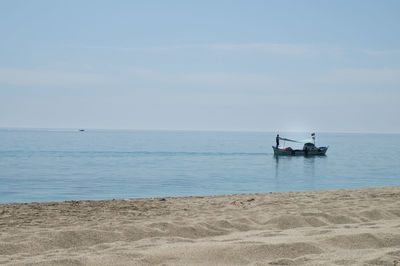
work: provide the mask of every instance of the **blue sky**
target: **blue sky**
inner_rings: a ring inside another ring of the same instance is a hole
[[[398,117],[400,113],[400,1],[41,1],[0,1],[0,127],[132,129],[283,131],[383,132],[400,132]]]

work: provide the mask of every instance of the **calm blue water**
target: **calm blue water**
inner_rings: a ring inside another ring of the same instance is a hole
[[[317,135],[317,145],[323,146],[330,145],[326,157],[274,157],[271,146],[275,144],[275,133],[219,132],[154,131],[90,131],[0,130],[0,203],[42,201],[56,201],[86,199],[99,199],[227,194],[238,193],[254,193],[370,187],[400,185],[400,134],[333,134],[325,133]],[[281,136],[302,139],[309,137],[308,134],[281,133]]]

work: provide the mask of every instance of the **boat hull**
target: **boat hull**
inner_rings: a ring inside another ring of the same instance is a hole
[[[317,149],[313,150],[301,150],[283,149],[277,148],[273,146],[272,147],[274,151],[274,155],[281,156],[318,156],[325,155],[328,149],[328,147],[321,147]]]

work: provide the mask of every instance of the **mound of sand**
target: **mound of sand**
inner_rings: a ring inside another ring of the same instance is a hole
[[[0,205],[0,264],[19,265],[208,265],[386,265],[400,265],[400,187],[350,190],[231,195],[227,196],[144,199],[13,204]]]

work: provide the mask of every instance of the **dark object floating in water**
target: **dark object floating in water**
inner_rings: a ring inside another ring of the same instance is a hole
[[[86,131],[83,129],[79,129],[79,131],[84,132],[82,131]]]

